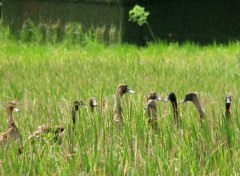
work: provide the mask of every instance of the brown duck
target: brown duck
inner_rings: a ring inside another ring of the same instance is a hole
[[[148,102],[145,108],[147,110],[148,116],[149,121],[148,119],[149,126],[150,124],[154,130],[158,130],[157,115],[157,109],[156,100],[152,99],[151,99],[149,100],[148,101]]]
[[[203,109],[201,104],[197,95],[197,93],[193,92],[189,92],[191,93],[186,94],[184,99],[180,102],[180,104],[185,102],[190,101],[194,104],[198,111],[200,116],[201,120],[205,118],[206,115],[204,109]]]
[[[149,100],[156,100],[155,102],[151,102],[150,106],[148,107],[150,108],[146,108],[149,106],[147,106],[144,108],[147,109],[148,116],[148,120],[149,126],[150,124],[153,128],[157,129],[158,128],[157,117],[157,112],[156,101],[161,101],[161,98],[160,97],[156,92],[152,91],[153,92],[149,92],[147,96],[147,102],[148,104]]]
[[[7,111],[8,127],[5,133],[0,134],[0,146],[6,145],[7,144],[11,141],[19,143],[18,144],[18,153],[21,154],[22,152],[22,144],[19,132],[17,127],[15,123],[12,114],[14,109],[17,112],[19,112],[18,108],[16,106],[15,102],[9,102],[7,106]]]
[[[121,105],[122,97],[125,93],[129,93],[133,94],[136,93],[127,86],[128,85],[123,84],[121,85],[117,88],[115,99],[115,102],[113,111],[114,115],[114,121],[120,129],[123,123],[123,118],[122,109]]]

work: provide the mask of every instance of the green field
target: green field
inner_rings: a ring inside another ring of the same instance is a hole
[[[64,44],[36,44],[24,43],[1,36],[0,49],[0,132],[6,131],[6,105],[8,101],[15,100],[21,112],[13,114],[21,135],[24,147],[22,155],[18,156],[15,147],[2,148],[0,154],[0,175],[211,175],[233,175],[240,172],[240,143],[239,136],[240,124],[239,120],[240,92],[240,43],[233,43],[225,45],[198,46],[190,43],[182,44],[150,44],[142,49],[132,45],[121,45],[105,46],[94,42],[90,42],[83,46]],[[201,127],[198,113],[191,101],[179,106],[180,115],[183,121],[182,126],[178,128],[173,125],[173,115],[171,103],[157,102],[159,131],[155,132],[149,128],[144,110],[147,94],[151,91],[157,91],[163,100],[170,91],[175,92],[179,102],[188,92],[196,91],[207,114],[203,127]],[[41,124],[61,125],[67,128],[66,135],[61,146],[50,142],[31,144],[26,138]],[[71,108],[73,101],[81,99],[88,104],[88,99],[93,96],[97,97],[99,105],[97,111],[92,114],[89,109],[80,109],[76,124],[76,135],[72,136],[74,143],[74,152],[71,153],[68,133],[71,133]],[[123,98],[124,126],[122,132],[116,129],[113,119],[114,96],[117,88],[122,83],[128,84],[137,94],[126,94]],[[230,92],[233,100],[231,110],[232,116],[231,121],[225,121],[225,96]]]

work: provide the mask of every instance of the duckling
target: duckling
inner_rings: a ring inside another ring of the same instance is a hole
[[[157,116],[157,111],[156,100],[152,99],[151,99],[149,100],[148,101],[148,102],[145,108],[143,109],[147,109],[148,113],[148,119],[149,117],[148,124],[151,125],[154,130],[157,130],[158,129]]]
[[[53,137],[54,142],[55,142],[59,141],[60,145],[62,140],[61,138],[65,132],[65,128],[61,126],[56,126],[52,127],[48,125],[41,125],[43,126],[39,126],[35,132],[27,138],[32,141],[34,141],[35,139],[39,140],[40,139],[46,134],[50,133],[53,134],[54,138]],[[76,119],[76,111],[80,110],[79,109],[79,106],[83,106],[86,107],[83,101],[74,101],[74,103],[72,109],[72,117],[73,125],[75,125]],[[73,130],[74,132],[74,128],[73,126]]]
[[[7,108],[8,126],[8,127],[7,131],[1,134],[0,135],[0,146],[8,144],[10,140],[14,140],[13,141],[18,143],[18,154],[21,154],[22,152],[22,144],[19,132],[18,133],[18,129],[15,123],[12,114],[14,109],[17,112],[19,112],[18,108],[16,107],[16,103],[11,101],[11,102],[8,103]]]
[[[97,101],[98,100],[94,97],[93,97],[89,99],[89,104],[92,112],[94,112],[94,108],[98,106]]]
[[[115,99],[114,110],[113,108],[114,117],[114,121],[120,129],[123,122],[123,117],[121,103],[122,97],[125,93],[129,93],[133,94],[136,93],[127,86],[128,85],[123,84],[121,85],[117,88],[117,90]]]
[[[225,115],[229,120],[231,117],[230,110],[232,98],[231,95],[227,95],[225,101],[226,99],[226,110]]]
[[[179,103],[181,104],[188,101],[194,102],[193,103],[197,109],[199,113],[201,120],[205,118],[206,115],[204,109],[203,109],[201,104],[197,95],[197,93],[193,92],[191,92],[187,94],[186,93],[185,98]]]
[[[178,108],[177,100],[176,95],[174,92],[170,92],[172,93],[169,93],[167,97],[164,101],[165,102],[171,101],[173,109],[174,119],[174,124],[178,124],[176,123],[181,122],[181,119],[179,119]]]

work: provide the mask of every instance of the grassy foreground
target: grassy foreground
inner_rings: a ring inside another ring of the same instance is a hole
[[[191,44],[177,45],[179,44],[156,44],[143,48],[127,45],[106,47],[100,44],[90,43],[83,47],[62,44],[50,45],[36,45],[4,40],[0,40],[0,131],[3,132],[6,128],[6,103],[11,100],[15,100],[21,112],[15,113],[14,117],[22,137],[24,148],[22,156],[17,156],[14,146],[0,150],[0,175],[206,175],[210,174],[219,175],[231,175],[240,173],[240,135],[239,111],[240,99],[240,44],[236,43],[225,46],[218,45],[202,47]],[[200,127],[199,116],[193,104],[187,103],[180,106],[180,113],[183,120],[183,126],[178,130],[173,124],[173,115],[170,103],[158,102],[158,118],[160,130],[156,134],[148,127],[146,115],[143,108],[146,104],[146,96],[148,92],[153,90],[158,92],[164,99],[170,91],[175,91],[179,102],[187,92],[197,91],[207,115],[203,128]],[[71,133],[71,119],[70,110],[74,100],[81,99],[87,103],[91,96],[97,97],[99,105],[97,112],[93,114],[89,110],[81,109],[77,120],[76,135],[74,139],[74,153],[70,153],[70,146],[67,134],[61,146],[46,143],[41,145],[37,143],[32,145],[26,138],[41,124],[61,125],[68,129],[67,132]],[[115,128],[112,115],[112,110],[116,88],[123,82],[136,92],[136,95],[124,94],[123,105],[125,127],[122,132],[118,132]],[[233,98],[232,117],[230,122],[225,121],[224,112],[225,105],[224,101],[226,93],[231,93]]]

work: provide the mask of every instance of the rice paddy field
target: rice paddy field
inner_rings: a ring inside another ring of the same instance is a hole
[[[92,41],[82,46],[64,43],[48,44],[25,43],[0,36],[0,132],[4,132],[7,127],[7,115],[6,108],[7,102],[14,100],[21,111],[13,114],[20,133],[23,145],[23,151],[21,155],[17,154],[16,145],[10,144],[0,149],[0,175],[238,175],[240,171],[240,124],[239,120],[240,94],[240,43],[230,43],[226,45],[218,45],[200,46],[189,43],[181,44],[173,43],[167,44],[163,43],[151,44],[145,47],[139,47],[127,44],[107,46]],[[202,126],[197,110],[191,102],[181,104],[179,108],[182,124],[177,128],[173,123],[173,113],[171,103],[161,101],[157,102],[159,131],[155,132],[149,127],[147,117],[144,111],[147,101],[147,94],[151,91],[156,91],[162,99],[166,98],[169,92],[176,92],[178,102],[183,99],[188,92],[197,92],[201,103],[206,113],[206,117]],[[67,129],[61,145],[57,144],[50,140],[51,136],[46,136],[45,142],[39,142],[31,143],[27,137],[42,124],[61,125]],[[117,130],[113,120],[113,112],[114,98],[118,85],[125,83],[137,94],[124,94],[122,102],[124,126],[121,131]],[[89,108],[81,108],[77,115],[75,133],[72,132],[71,107],[75,100],[83,100],[87,106],[89,97],[96,97],[98,101],[97,110],[92,114]],[[232,94],[231,120],[226,120],[225,113],[225,95]]]

